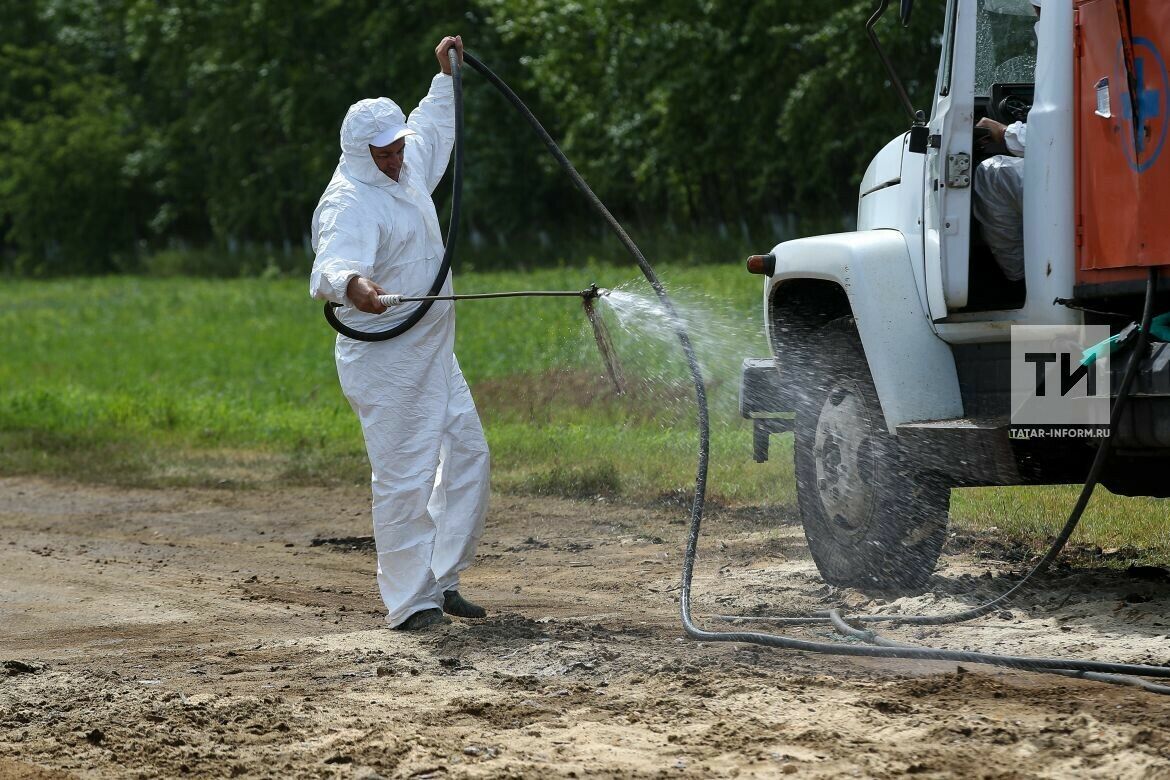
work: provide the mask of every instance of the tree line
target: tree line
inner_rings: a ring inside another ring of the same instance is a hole
[[[301,248],[313,208],[337,161],[339,124],[349,104],[362,97],[388,95],[409,111],[423,95],[437,66],[432,49],[443,34],[455,33],[527,101],[594,188],[620,218],[697,230],[725,224],[761,224],[780,215],[830,219],[853,212],[858,181],[873,153],[908,124],[863,31],[876,0],[394,0],[0,0],[0,262],[8,272],[55,274],[135,270],[137,258],[159,248],[261,245]],[[463,216],[468,231],[494,238],[575,230],[589,218],[584,203],[519,117],[485,81],[468,69],[465,80],[467,147]],[[937,64],[943,0],[919,0],[910,29],[899,29],[893,9],[877,27],[917,105],[927,106]]]

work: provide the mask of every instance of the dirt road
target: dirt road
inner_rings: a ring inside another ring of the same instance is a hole
[[[365,490],[129,490],[6,478],[0,490],[0,778],[125,777],[771,777],[786,773],[802,777],[1170,777],[1170,700],[1129,689],[1035,674],[940,663],[870,662],[686,640],[679,626],[676,603],[686,510],[501,496],[495,499],[477,565],[465,578],[464,592],[490,608],[493,616],[411,636],[385,629],[373,578]],[[955,647],[1170,662],[1170,586],[1156,570],[1127,575],[1067,570],[1052,580],[1050,592],[975,626],[899,636]],[[817,580],[798,527],[782,513],[745,511],[719,513],[708,523],[697,585],[699,614],[818,607],[843,601],[873,609],[941,608],[969,583],[1001,589],[1008,566],[967,552],[947,556],[932,595],[890,604],[831,589]]]

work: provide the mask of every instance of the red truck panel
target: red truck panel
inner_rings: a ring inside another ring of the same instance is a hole
[[[1077,10],[1076,105],[1077,210],[1078,214],[1077,285],[1094,285],[1145,279],[1145,267],[1170,265],[1170,125],[1170,81],[1167,77],[1166,55],[1170,53],[1170,3],[1165,0],[1083,0]],[[1131,91],[1121,24],[1123,6],[1127,6],[1132,33],[1133,79],[1137,89]],[[1135,103],[1140,130],[1135,138],[1133,117]]]

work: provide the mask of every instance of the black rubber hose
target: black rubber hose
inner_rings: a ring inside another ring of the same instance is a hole
[[[448,51],[453,83],[455,127],[451,212],[442,261],[427,296],[438,296],[441,292],[453,262],[460,218],[463,177],[463,116],[462,77],[457,50],[452,46]],[[360,341],[377,342],[392,339],[410,330],[426,315],[435,301],[426,299],[401,323],[385,331],[369,332],[359,331],[340,322],[334,311],[340,304],[329,302],[324,305],[324,317],[331,327],[343,336]]]
[[[1170,696],[1170,686],[1160,685],[1135,676],[1071,670],[1062,668],[1036,668],[1036,672],[1044,672],[1069,677],[1074,677],[1112,684],[1141,688],[1149,692]],[[828,610],[828,616],[838,633],[875,645],[890,647],[914,647],[911,645],[897,642],[881,636],[869,630],[858,628],[849,624],[837,610]]]
[[[691,637],[705,641],[731,641],[837,655],[940,660],[990,664],[1042,671],[1061,669],[1076,673],[1101,673],[1170,677],[1170,667],[1164,667],[1079,660],[1020,657],[927,648],[858,646],[831,642],[817,642],[757,632],[710,632],[697,626],[691,617],[690,594],[704,504],[710,445],[708,409],[705,386],[700,367],[686,328],[653,270],[638,247],[587,184],[529,109],[502,80],[470,53],[464,52],[465,61],[487,78],[525,118],[594,209],[606,222],[635,260],[656,293],[670,319],[685,353],[695,386],[698,413],[699,447],[694,498],[691,513],[691,522],[683,568],[680,609],[684,630]],[[1152,270],[1150,283],[1152,290],[1154,277]]]
[[[698,523],[692,523],[684,563],[681,597],[684,629],[690,637],[703,641],[731,641],[819,653],[856,656],[921,660],[940,660],[987,664],[1043,672],[1063,670],[1079,674],[1130,675],[1170,678],[1170,667],[1085,660],[1004,655],[908,646],[892,642],[878,646],[863,646],[805,640],[776,634],[740,631],[712,632],[697,626],[690,616],[689,603],[699,532]],[[1156,269],[1150,269],[1142,331],[1147,332],[1152,314],[1153,296],[1156,285]],[[1136,350],[1126,374],[1131,374],[1140,360],[1140,354]],[[1170,688],[1163,686],[1142,686],[1155,692],[1170,692]],[[895,620],[904,616],[864,616]],[[833,612],[824,618],[819,620],[833,623]],[[1128,395],[1129,385],[1123,380],[1122,390]],[[806,624],[810,618],[794,618]],[[1143,337],[1138,346],[1147,343]]]
[[[599,199],[535,116],[509,86],[476,57],[465,51],[464,60],[487,79],[525,119],[540,138],[550,153],[586,198],[592,208],[606,223],[632,257],[655,292],[669,318],[687,359],[695,389],[698,414],[699,446],[694,495],[691,513],[691,527],[698,528],[704,508],[710,445],[709,414],[705,384],[695,351],[683,322],[653,269],[641,251],[622,226]],[[683,606],[684,624],[687,619],[687,607]]]

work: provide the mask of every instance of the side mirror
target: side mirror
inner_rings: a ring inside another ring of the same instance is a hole
[[[909,26],[913,5],[913,0],[901,0],[900,5],[900,11],[899,15],[901,23],[905,27]]]
[[[910,129],[909,133],[908,152],[915,154],[925,154],[928,148],[929,140],[929,129],[926,125],[920,124],[915,124]]]
[[[926,123],[926,118],[924,112],[920,110],[915,112],[915,117],[909,132],[908,151],[915,154],[926,154],[930,141],[930,135],[929,128]]]

